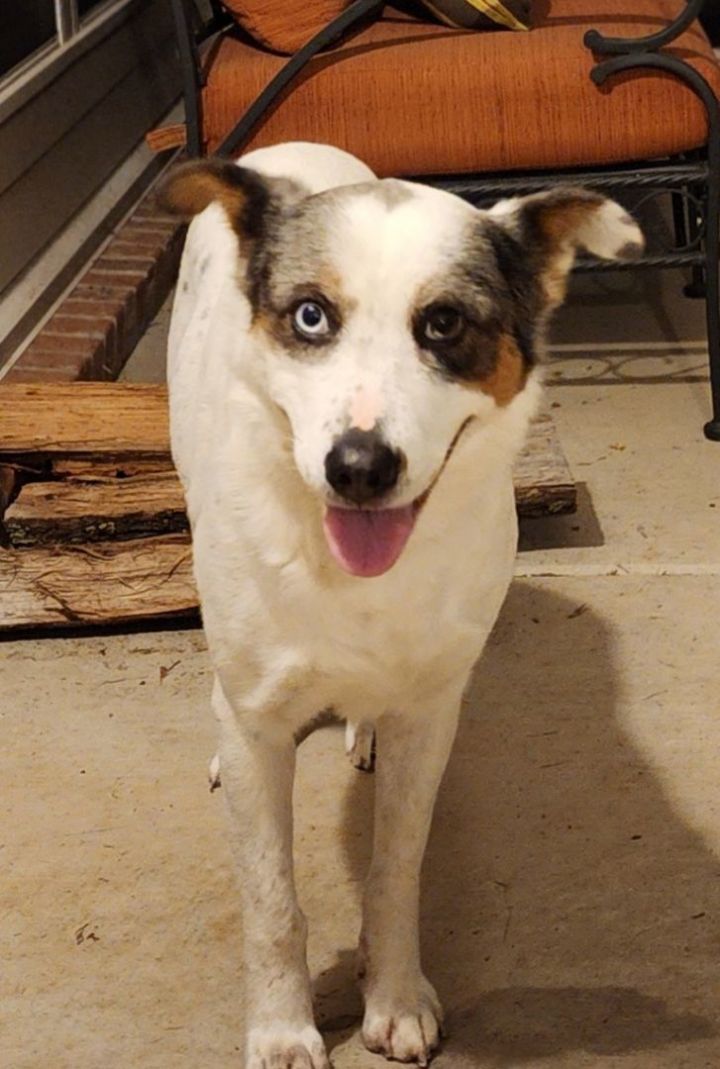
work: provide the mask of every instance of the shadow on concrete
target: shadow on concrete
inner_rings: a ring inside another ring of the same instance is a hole
[[[524,581],[515,583],[469,689],[456,745],[440,792],[423,874],[423,962],[447,1009],[449,1037],[436,1065],[509,1067],[556,1055],[563,1066],[572,1051],[611,1056],[668,1048],[668,1060],[654,1054],[652,1066],[681,1066],[672,1045],[708,1039],[718,1034],[716,952],[720,911],[720,863],[674,812],[653,771],[622,730],[618,707],[619,667],[615,639],[605,619],[567,599]],[[353,781],[345,799],[347,860],[358,877],[366,867],[371,831],[371,793],[364,782]],[[336,968],[321,979],[326,991],[344,989],[347,1001],[353,982],[352,955],[343,951]]]
[[[440,1054],[435,1064],[440,1069],[444,1063],[453,1064],[452,1050],[457,1050],[482,1057],[482,1065],[505,1069],[576,1051],[609,1058],[640,1050],[646,1050],[711,1037],[716,1033],[706,1018],[690,1013],[672,1013],[664,1001],[627,987],[565,988],[510,987],[484,993],[475,1005],[452,1016],[450,1040],[446,1051]]]
[[[518,552],[559,548],[593,548],[605,545],[605,538],[586,482],[578,482],[576,486],[577,498],[577,505],[575,513],[564,515],[520,518]],[[522,557],[519,562],[522,566]]]

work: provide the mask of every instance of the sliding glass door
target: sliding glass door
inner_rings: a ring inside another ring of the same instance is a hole
[[[99,7],[112,7],[114,0],[12,0],[0,0],[0,80],[29,62],[36,61],[53,49],[69,42],[83,27],[88,19]]]
[[[170,5],[166,0],[0,0],[0,250],[0,305],[5,292],[142,141],[144,134],[163,117],[179,96],[179,80]]]
[[[51,46],[57,41],[55,7],[54,0],[25,0],[21,3],[17,3],[12,0],[0,0],[0,23],[2,27],[0,34],[0,77],[4,76],[32,57],[45,46]]]

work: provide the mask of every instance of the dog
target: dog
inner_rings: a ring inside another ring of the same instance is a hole
[[[594,192],[570,187],[503,201],[486,212],[447,192],[399,180],[379,180],[361,161],[331,146],[294,143],[252,151],[236,162],[209,159],[180,165],[165,184],[163,205],[190,222],[170,328],[168,372],[173,456],[184,487],[192,530],[194,568],[214,675],[212,703],[219,725],[219,767],[241,879],[246,989],[246,1069],[328,1069],[326,1050],[314,1022],[305,947],[307,926],[297,903],[292,866],[292,787],[297,743],[328,709],[347,721],[348,748],[356,765],[368,768],[376,745],[376,810],[373,855],[364,890],[359,956],[365,1011],[361,1034],[369,1051],[426,1066],[439,1042],[442,1016],[437,995],[421,969],[418,935],[419,873],[438,787],[453,743],[463,690],[499,612],[512,576],[518,536],[511,469],[541,395],[539,363],[548,315],[561,302],[577,249],[618,260],[639,255],[644,242],[637,224],[619,205]]]

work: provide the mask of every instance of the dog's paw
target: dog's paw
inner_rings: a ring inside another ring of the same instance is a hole
[[[211,793],[221,787],[220,762],[219,755],[216,754],[210,761],[208,771],[208,777],[209,789]]]
[[[331,1069],[323,1041],[318,1031],[312,1025],[301,1029],[282,1028],[272,1029],[254,1029],[249,1032],[247,1043],[247,1053],[244,1069]]]
[[[427,1066],[440,1040],[442,1032],[442,1010],[435,991],[425,977],[421,977],[416,991],[397,994],[390,998],[380,995],[368,995],[362,1030],[363,1041],[369,1051],[384,1055],[387,1059],[415,1063],[420,1066]]]
[[[345,742],[346,753],[351,763],[356,769],[366,772],[373,772],[375,761],[375,733],[373,725],[367,722],[355,724],[348,721],[346,725]]]

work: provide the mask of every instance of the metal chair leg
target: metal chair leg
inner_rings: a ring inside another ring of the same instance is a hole
[[[688,223],[685,199],[681,191],[675,191],[671,193],[671,202],[673,218],[675,245],[677,249],[682,249],[686,248],[689,242],[688,229]]]
[[[716,173],[709,182],[707,211],[706,262],[705,274],[707,331],[713,417],[703,428],[707,438],[714,441],[720,441],[720,235],[719,231],[720,217],[720,207],[717,202],[720,195],[720,173]]]
[[[699,223],[695,212],[692,203],[688,203],[687,195],[690,191],[687,186],[680,191],[672,191],[671,196],[671,201],[675,246],[676,250],[683,250],[693,245],[697,242],[700,231]],[[705,276],[703,266],[693,265],[690,270],[690,280],[681,288],[685,297],[696,299],[705,299],[706,294]],[[697,195],[697,186],[694,191]]]
[[[683,288],[684,296],[693,299],[707,299],[707,284],[704,265],[694,265],[691,270],[691,281]],[[694,202],[690,201],[687,206],[687,220],[688,236],[690,244],[698,242],[701,234],[704,220],[700,218]],[[688,192],[693,194],[701,203],[706,192],[703,187],[694,186],[688,188]],[[707,214],[703,210],[703,215]]]
[[[705,436],[712,441],[720,441],[720,103],[713,97],[712,106],[708,106],[709,131],[708,154],[708,174],[705,205],[705,272],[707,329],[712,408],[712,418],[704,427]]]

